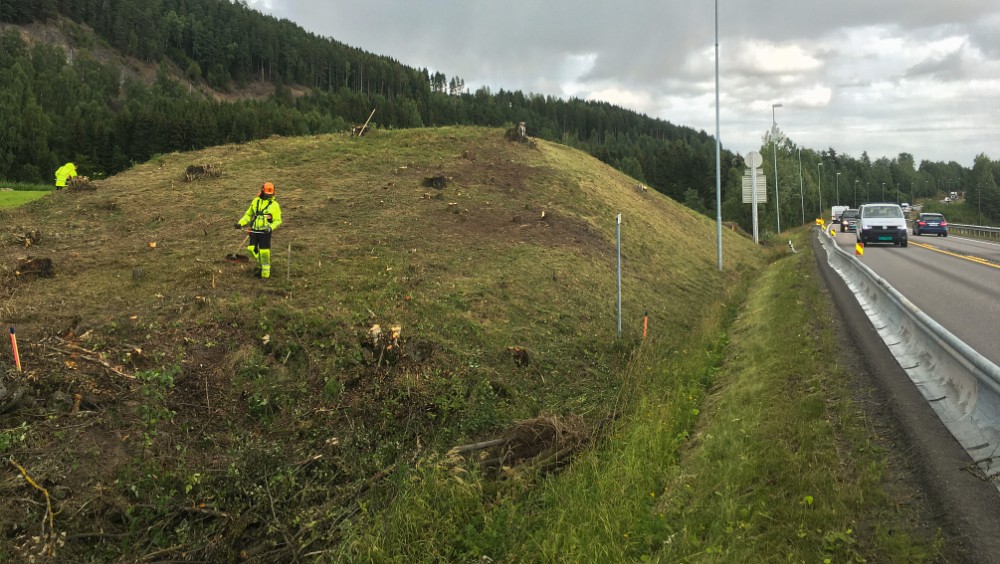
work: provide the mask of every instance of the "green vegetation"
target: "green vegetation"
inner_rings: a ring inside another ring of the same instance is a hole
[[[9,190],[7,191],[0,191],[0,208],[5,208],[16,207],[43,197],[51,191],[45,190],[32,191],[30,190]]]
[[[757,554],[780,554],[792,559],[920,560],[934,554],[933,537],[919,536],[885,496],[884,459],[853,412],[841,380],[824,378],[836,352],[818,312],[826,307],[805,252],[786,258],[783,244],[767,253],[731,229],[724,232],[725,270],[716,270],[714,222],[564,145],[509,143],[498,129],[376,130],[366,137],[330,136],[278,138],[161,156],[96,184],[95,191],[64,191],[3,213],[3,256],[16,257],[19,229],[41,233],[31,252],[51,258],[55,277],[14,276],[14,264],[4,263],[3,319],[17,326],[25,372],[10,378],[31,399],[0,417],[0,447],[54,493],[54,525],[38,529],[45,507],[22,503],[37,492],[18,479],[0,483],[1,559],[14,560],[45,550],[69,562],[180,558],[200,560],[461,561],[470,559],[604,561],[659,559],[753,560]],[[272,280],[255,279],[244,265],[223,261],[243,239],[232,227],[263,180],[274,181],[286,224],[275,233]],[[622,213],[624,336],[615,336],[615,214]],[[187,166],[217,162],[222,175],[186,182]],[[641,339],[643,313],[650,314],[650,336]],[[882,529],[899,516],[893,536]]]

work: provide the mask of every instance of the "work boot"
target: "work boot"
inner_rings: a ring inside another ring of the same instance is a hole
[[[255,267],[253,271],[253,276],[256,277],[261,277],[262,272],[262,268],[260,267]]]

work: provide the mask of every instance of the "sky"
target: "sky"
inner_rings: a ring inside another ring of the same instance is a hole
[[[720,137],[725,148],[742,153],[758,149],[772,122],[798,146],[818,150],[830,148],[858,159],[866,151],[872,160],[909,153],[920,161],[955,161],[970,168],[979,153],[1000,161],[1000,2],[994,0],[841,0],[718,0],[718,42]],[[248,0],[250,7],[291,21],[312,32],[411,66],[462,78],[470,92],[481,87],[606,102],[716,135],[716,3],[706,0]]]

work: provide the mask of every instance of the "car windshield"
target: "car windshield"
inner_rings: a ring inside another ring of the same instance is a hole
[[[856,210],[852,209],[853,210],[847,210],[843,213],[842,217],[847,218],[854,218],[858,217],[860,211]]]
[[[865,206],[863,215],[867,218],[899,218],[903,217],[901,208],[894,205],[891,206],[887,205],[885,206]]]

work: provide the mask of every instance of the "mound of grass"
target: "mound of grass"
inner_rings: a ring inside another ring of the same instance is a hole
[[[39,531],[40,513],[16,500],[31,494],[20,481],[5,481],[0,509],[7,530],[0,554],[13,557],[48,548],[71,560],[168,556],[218,560],[353,554],[386,524],[439,503],[454,536],[412,550],[445,558],[479,551],[469,535],[498,539],[525,502],[557,508],[547,496],[546,466],[527,453],[514,481],[468,481],[468,488],[434,480],[438,468],[479,475],[477,464],[447,462],[450,447],[504,436],[528,421],[572,421],[581,445],[602,445],[624,422],[640,416],[650,386],[676,399],[681,419],[665,422],[680,438],[707,383],[697,369],[675,382],[668,366],[689,354],[719,356],[719,322],[736,292],[767,262],[760,250],[736,233],[725,231],[726,269],[716,271],[714,222],[657,194],[636,189],[634,181],[578,151],[540,141],[535,148],[506,141],[500,129],[450,128],[268,140],[164,156],[96,184],[95,192],[61,192],[4,213],[4,298],[0,317],[16,326],[25,373],[7,378],[29,398],[0,419],[0,448],[55,493],[58,516]],[[271,280],[254,279],[246,265],[227,263],[223,256],[241,249],[243,234],[232,228],[264,180],[275,184],[285,223],[274,233]],[[30,255],[51,259],[55,277],[18,276],[16,263],[28,254],[11,234],[27,230],[42,233]],[[624,336],[617,338],[615,217],[622,214]],[[190,182],[183,175],[189,165],[216,163],[222,174]],[[401,531],[367,546],[399,547],[410,538]],[[584,449],[571,452],[567,461],[608,455]],[[372,339],[375,324],[387,335],[396,326],[398,339]],[[650,316],[650,338],[639,338],[645,312]],[[500,510],[482,513],[495,494]],[[525,522],[544,524],[551,518],[538,514]]]

